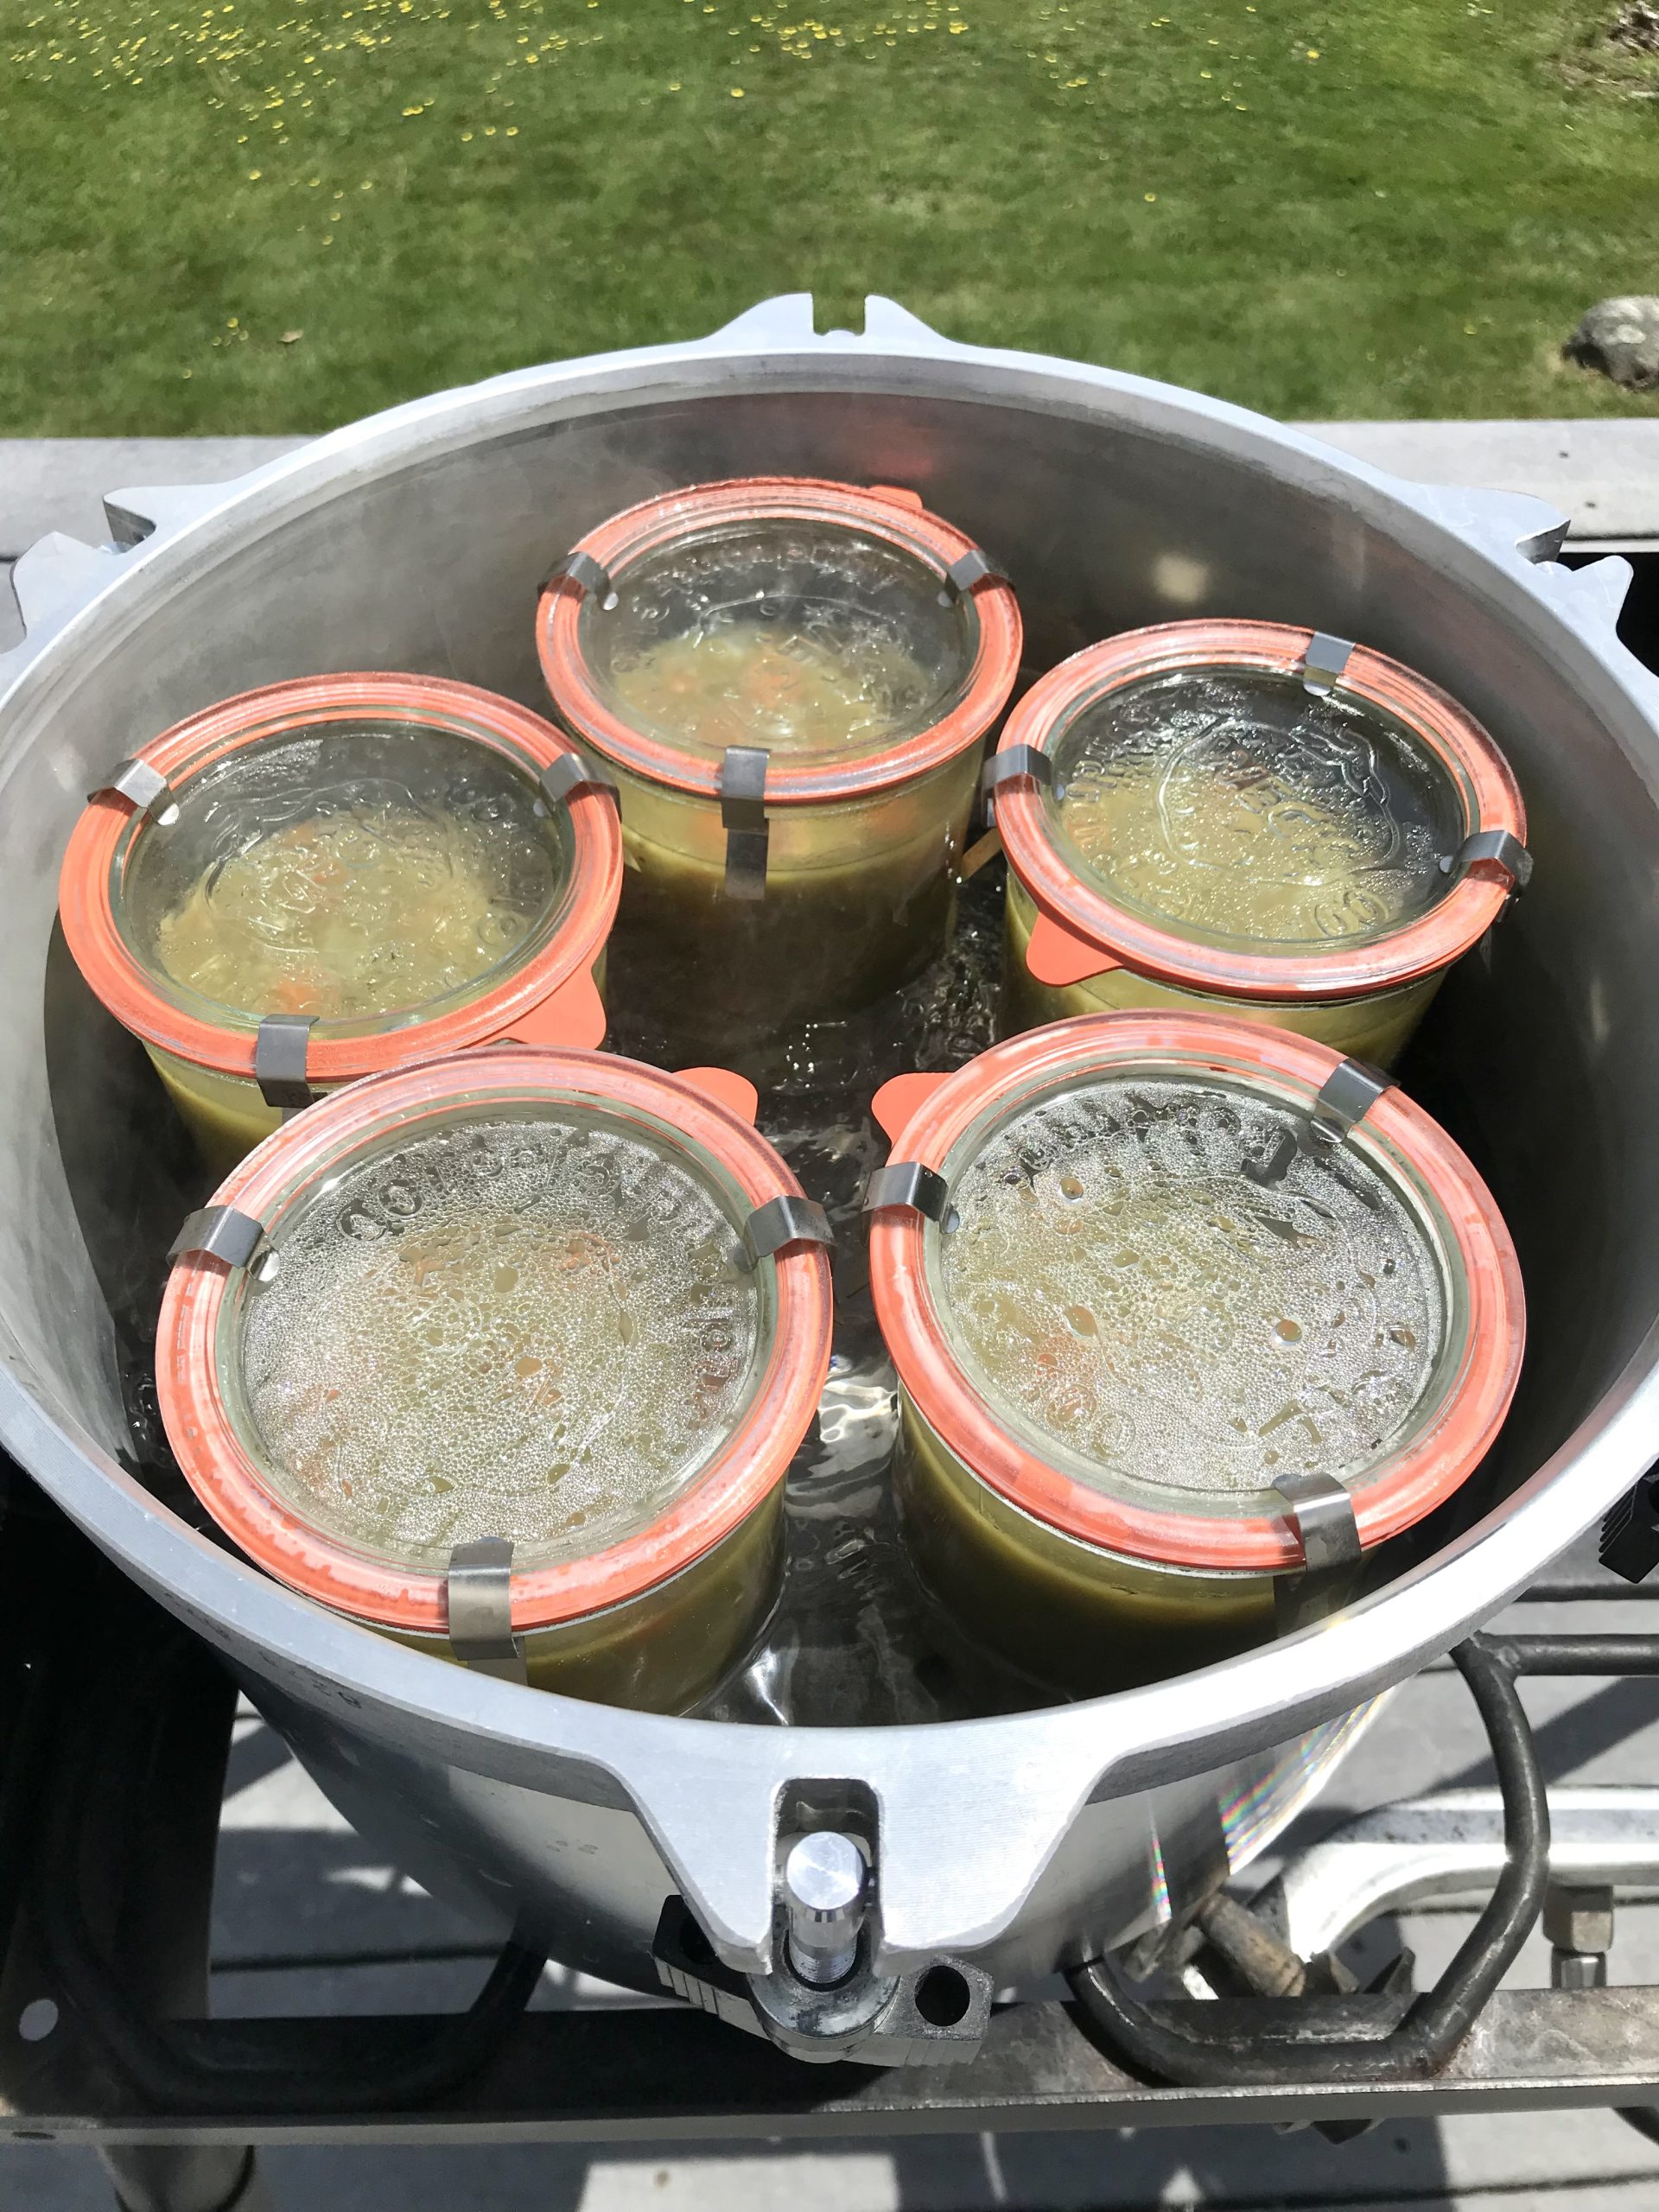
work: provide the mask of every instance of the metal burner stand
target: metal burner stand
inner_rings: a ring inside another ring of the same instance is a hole
[[[1337,2138],[1390,2114],[1557,2107],[1659,2107],[1659,1988],[1605,1986],[1614,1889],[1659,1879],[1659,1791],[1567,1789],[1551,1808],[1515,1683],[1521,1675],[1659,1675],[1659,1635],[1483,1637],[1455,1655],[1489,1730],[1501,1784],[1365,1815],[1295,1860],[1247,1910],[1224,1899],[1164,1955],[1202,1996],[1145,2002],[1129,1980],[1102,1966],[1073,1976],[1073,2002],[1014,2003],[995,2011],[981,2054],[969,2063],[895,2069],[804,2065],[683,2005],[655,2010],[525,2012],[543,1961],[510,1945],[467,2013],[451,2017],[206,2018],[212,1872],[236,1690],[219,1665],[16,1477],[0,1549],[0,2140],[85,2142],[103,2152],[130,2212],[204,2212],[257,2201],[250,2146],[260,2141],[682,2140],[1270,2122],[1313,2123]],[[1489,1883],[1491,1899],[1436,1989],[1413,1996],[1401,1961],[1363,1991],[1332,1955],[1355,1927],[1406,1904]],[[1497,1987],[1541,1909],[1556,1949],[1550,1991]],[[1549,1599],[1608,1595],[1603,1577],[1540,1587]]]

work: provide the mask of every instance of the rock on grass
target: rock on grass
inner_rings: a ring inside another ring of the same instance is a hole
[[[1636,391],[1659,389],[1659,295],[1610,297],[1591,308],[1561,348],[1566,358],[1586,367],[1601,372],[1620,385]]]

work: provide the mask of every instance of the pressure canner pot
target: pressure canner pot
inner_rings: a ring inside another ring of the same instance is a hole
[[[1617,639],[1625,564],[1558,565],[1565,524],[1536,501],[1405,483],[1235,406],[1090,365],[956,344],[878,298],[861,333],[817,332],[809,296],[767,301],[709,339],[537,367],[408,404],[328,435],[231,485],[113,493],[111,546],[47,539],[16,570],[27,640],[0,660],[0,1441],[102,1549],[213,1646],[348,1817],[429,1886],[587,1971],[655,1990],[665,1904],[701,1935],[702,1970],[801,2055],[961,2056],[988,1991],[1123,1944],[1175,1909],[1218,1834],[1236,1868],[1285,1822],[1334,1761],[1369,1703],[1490,1616],[1643,1473],[1659,1428],[1659,689]],[[105,1052],[55,926],[60,856],[91,791],[147,740],[227,696],[294,678],[376,666],[461,680],[546,711],[532,613],[549,566],[610,514],[682,487],[760,474],[906,487],[993,555],[1023,608],[1027,678],[1110,632],[1198,617],[1298,625],[1393,657],[1454,695],[1502,746],[1525,797],[1534,882],[1446,982],[1432,1018],[1432,1107],[1478,1163],[1513,1232],[1529,1301],[1528,1365],[1494,1452],[1379,1587],[1314,1624],[1200,1670],[1104,1697],[973,1720],[883,1727],[746,1726],[600,1707],[465,1669],[343,1619],[244,1562],[139,1478],[120,1381],[118,1252],[177,1225],[133,1132],[143,1062]],[[782,2001],[791,1840],[822,1829],[853,1838],[861,1998],[791,2013]],[[874,2006],[909,1994],[908,2029],[879,2046]],[[955,2019],[926,1974],[944,1963],[964,1993]]]

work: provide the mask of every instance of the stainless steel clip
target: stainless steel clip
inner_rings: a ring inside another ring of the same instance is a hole
[[[299,1109],[312,1104],[315,1096],[307,1078],[310,1033],[316,1018],[270,1014],[261,1020],[255,1040],[254,1076],[265,1104],[281,1109]]]
[[[866,1184],[861,1209],[867,1214],[891,1207],[911,1208],[936,1223],[943,1222],[949,1208],[950,1191],[944,1177],[919,1162],[906,1161],[891,1163],[872,1173]]]
[[[1299,673],[1305,689],[1318,697],[1326,695],[1342,677],[1354,648],[1353,643],[1323,632],[1315,632],[1306,647]]]
[[[1004,571],[996,567],[980,549],[971,548],[946,567],[939,597],[940,604],[951,605],[972,592],[980,582],[988,581],[1005,582],[1008,581]]]
[[[524,1685],[528,1680],[523,1638],[513,1636],[511,1612],[512,1541],[501,1537],[483,1537],[452,1548],[447,1576],[448,1637],[454,1656],[471,1670]]]
[[[194,1211],[184,1221],[168,1253],[169,1263],[188,1255],[203,1255],[221,1260],[232,1268],[245,1267],[261,1246],[266,1234],[261,1222],[230,1206],[211,1205]]]
[[[613,777],[607,769],[573,751],[562,753],[542,772],[537,784],[549,810],[555,809],[581,790],[594,790],[609,798],[620,809],[620,791]]]
[[[1315,1128],[1338,1142],[1344,1139],[1393,1084],[1393,1077],[1360,1059],[1345,1058],[1331,1074],[1315,1097],[1313,1117]]]
[[[1275,1626],[1279,1634],[1287,1634],[1328,1615],[1346,1599],[1363,1555],[1352,1497],[1344,1485],[1327,1472],[1287,1473],[1274,1484],[1303,1549],[1302,1570],[1274,1579]]]
[[[1534,859],[1529,849],[1508,830],[1491,829],[1471,832],[1465,840],[1455,855],[1440,860],[1442,873],[1460,877],[1474,864],[1484,861],[1496,862],[1510,876],[1513,895],[1518,896],[1529,885],[1534,870]]]
[[[1042,785],[1052,785],[1053,779],[1053,761],[1046,753],[1030,745],[1018,744],[1000,749],[986,761],[980,778],[981,792],[988,798],[1003,785],[1025,776]]]
[[[569,551],[554,563],[537,587],[537,599],[562,581],[569,581],[585,596],[592,594],[603,605],[612,594],[612,581],[607,570],[588,554],[578,549]]]
[[[766,748],[734,747],[725,750],[718,776],[721,819],[727,837],[724,892],[732,898],[751,901],[764,898],[768,858],[769,832],[764,803],[769,755]]]
[[[128,799],[138,812],[158,821],[177,805],[175,796],[165,777],[151,765],[138,758],[127,758],[117,762],[103,782],[88,792],[88,800],[94,800],[106,791],[112,791]]]
[[[833,1249],[836,1236],[823,1209],[813,1201],[788,1193],[773,1198],[750,1212],[743,1231],[752,1266],[794,1243],[811,1243]]]

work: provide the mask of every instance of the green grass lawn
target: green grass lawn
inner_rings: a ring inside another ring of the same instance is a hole
[[[1650,414],[1659,406],[1559,363],[1559,340],[1598,296],[1659,285],[1659,64],[1608,41],[1614,0],[813,0],[824,15],[750,0],[0,0],[0,434],[268,432],[321,429],[422,391],[543,359],[702,334],[767,293],[811,289],[823,321],[855,321],[863,293],[886,291],[952,336],[1074,355],[1175,379],[1287,416]]]

